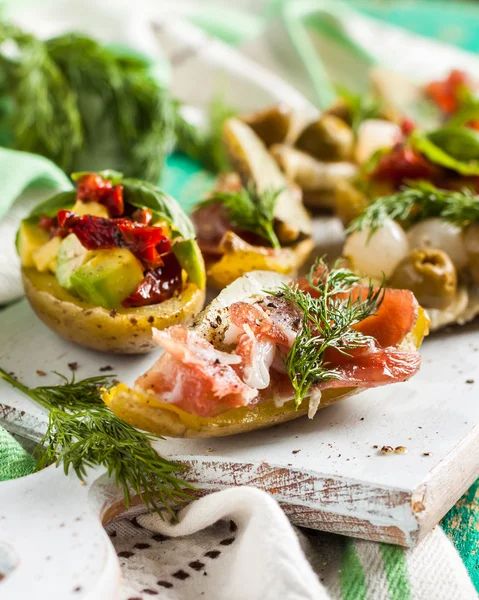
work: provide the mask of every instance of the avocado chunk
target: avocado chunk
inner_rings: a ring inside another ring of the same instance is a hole
[[[191,282],[195,284],[201,289],[205,288],[206,282],[205,269],[202,255],[196,241],[190,239],[188,240],[183,240],[176,243],[172,246],[172,250],[179,262],[182,268],[187,274]]]
[[[61,286],[68,290],[72,289],[71,277],[74,272],[83,265],[86,261],[94,256],[95,252],[89,251],[83,246],[77,236],[72,233],[63,239],[58,250],[58,261],[56,273],[57,280]]]
[[[55,236],[48,241],[42,246],[33,252],[32,256],[34,265],[39,272],[45,272],[50,271],[54,273],[57,267],[57,257],[60,245],[62,240],[59,236]]]
[[[70,275],[71,290],[84,300],[98,306],[106,308],[119,308],[124,299],[134,292],[144,277],[142,264],[128,249],[118,248],[109,250],[98,250]]]
[[[49,238],[48,233],[35,224],[23,221],[20,226],[17,238],[17,248],[21,263],[23,267],[34,267],[35,265],[33,258],[34,253],[48,242]]]

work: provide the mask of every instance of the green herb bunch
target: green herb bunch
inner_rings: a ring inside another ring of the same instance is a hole
[[[167,94],[151,75],[149,64],[143,59],[106,48],[95,41],[82,35],[70,34],[42,41],[12,25],[0,21],[0,62],[3,74],[0,87],[0,93],[5,100],[2,129],[12,134],[9,144],[18,149],[45,155],[66,171],[98,169],[112,165],[130,174],[157,181],[166,152],[173,141],[175,120],[175,109]]]
[[[66,172],[99,170],[112,167],[131,176],[158,183],[166,156],[175,145],[213,172],[226,170],[227,163],[221,140],[221,131],[224,120],[233,113],[219,99],[212,104],[209,127],[204,131],[185,120],[181,115],[180,106],[156,80],[150,62],[132,53],[103,46],[91,38],[76,34],[68,34],[43,41],[13,25],[0,21],[0,143],[16,149],[43,155],[52,160]]]
[[[318,260],[312,268],[308,277],[309,284],[319,297],[314,297],[296,285],[291,286],[284,284],[278,292],[272,292],[273,295],[283,297],[299,309],[303,315],[301,328],[285,360],[285,366],[295,393],[295,401],[297,409],[306,397],[312,385],[340,378],[340,373],[328,363],[326,353],[327,349],[334,349],[346,356],[350,356],[350,349],[367,346],[373,339],[352,328],[355,324],[376,313],[383,299],[383,287],[375,288],[370,284],[365,298],[360,296],[354,297],[351,293],[362,279],[348,269],[333,267],[332,271],[327,270],[322,260]]]
[[[101,389],[111,384],[111,377],[105,376],[92,377],[77,381],[73,376],[70,380],[60,374],[63,384],[28,388],[0,367],[0,377],[49,411],[48,429],[35,450],[38,471],[51,464],[62,465],[66,475],[72,468],[80,480],[84,479],[88,468],[99,466],[105,467],[117,486],[123,490],[125,505],[129,506],[132,490],[150,510],[158,511],[165,507],[173,515],[172,505],[192,498],[186,488],[191,488],[174,474],[184,470],[183,466],[166,460],[157,454],[150,443],[159,437],[137,430],[117,417],[101,400]]]
[[[371,233],[382,227],[387,219],[398,220],[407,224],[411,224],[432,217],[439,217],[461,227],[465,227],[472,223],[479,221],[479,196],[466,189],[460,191],[442,190],[427,182],[416,182],[394,194],[378,198],[367,207],[363,213],[350,224],[347,233],[369,229]]]

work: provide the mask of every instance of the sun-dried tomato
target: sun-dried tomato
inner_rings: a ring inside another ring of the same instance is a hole
[[[398,187],[408,179],[423,179],[432,180],[437,171],[436,167],[420,154],[411,147],[400,144],[395,147],[387,154],[381,157],[372,175],[373,179],[390,182],[394,187]]]
[[[169,253],[163,256],[163,265],[147,272],[135,291],[121,303],[125,307],[136,307],[159,303],[171,297],[182,288],[181,266],[173,253]]]
[[[124,212],[123,187],[120,183],[114,186],[109,180],[103,178],[97,174],[93,173],[89,173],[81,177],[77,183],[77,199],[86,202],[97,202],[104,205],[107,209],[110,216],[115,217],[120,217]]]
[[[89,250],[108,249],[116,247],[126,247],[149,268],[162,264],[161,254],[168,252],[170,248],[170,241],[163,233],[161,227],[153,227],[130,221],[126,219],[110,219],[89,215],[79,215],[67,210],[61,210],[58,214],[58,221],[61,227],[77,236],[83,246]]]
[[[462,89],[471,87],[471,82],[468,76],[465,72],[458,70],[452,70],[448,76],[444,80],[434,81],[425,86],[426,93],[443,112],[449,115],[457,111],[460,104],[460,93]]]
[[[78,215],[68,210],[61,210],[58,214],[58,221],[60,226],[75,234],[85,248],[89,250],[108,249],[116,247],[124,247],[123,239],[116,222],[122,220],[110,219],[88,215]]]
[[[163,235],[161,227],[153,227],[125,220],[122,220],[118,227],[125,241],[128,248],[143,262],[148,266],[152,266],[161,264],[161,255],[170,250],[170,241]]]

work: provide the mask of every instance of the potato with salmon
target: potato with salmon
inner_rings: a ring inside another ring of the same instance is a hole
[[[124,177],[118,172],[104,171],[100,173],[80,173],[72,176],[77,183],[77,189],[60,193],[39,205],[22,221],[17,236],[17,248],[21,261],[23,282],[26,296],[38,316],[53,330],[68,340],[99,351],[128,354],[145,353],[157,347],[151,337],[152,328],[163,329],[174,324],[186,324],[203,308],[205,295],[205,275],[203,258],[195,240],[194,228],[175,200],[150,183]]]
[[[153,330],[153,339],[165,350],[155,364],[130,387],[123,383],[103,392],[103,399],[116,415],[138,428],[158,434],[174,437],[210,437],[225,436],[264,428],[306,415],[313,418],[317,410],[365,389],[405,381],[414,375],[420,367],[418,348],[428,331],[428,317],[410,291],[386,289],[363,284],[351,271],[339,267],[328,270],[322,262],[317,262],[307,277],[294,280],[278,273],[259,271],[248,273],[224,289],[189,327],[174,326],[162,331]]]

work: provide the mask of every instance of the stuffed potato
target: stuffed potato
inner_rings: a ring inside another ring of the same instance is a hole
[[[208,281],[212,286],[221,289],[250,270],[270,270],[294,276],[307,259],[314,246],[311,236],[312,225],[310,217],[303,205],[300,190],[285,179],[266,147],[250,127],[235,117],[227,121],[224,126],[224,140],[235,172],[221,176],[210,198],[198,205],[192,216],[197,232],[199,245],[205,257]]]
[[[196,243],[192,224],[174,200],[152,185],[123,177],[116,172],[104,172],[97,174],[85,173],[74,176],[78,183],[78,190],[59,194],[38,206],[21,224],[17,237],[17,249],[20,255],[25,294],[36,313],[49,327],[67,339],[95,350],[118,353],[145,353],[155,348],[151,336],[152,327],[162,329],[174,324],[186,324],[203,306],[205,294],[205,279],[203,259]]]
[[[478,238],[479,206],[477,179],[479,172],[479,135],[476,122],[471,119],[469,101],[473,98],[477,85],[463,73],[454,70],[446,79],[428,84],[425,88],[415,87],[418,97],[427,97],[438,113],[443,125],[433,130],[421,131],[414,127],[392,148],[378,152],[356,180],[340,186],[337,191],[337,212],[349,230],[343,253],[357,273],[378,279],[384,278],[390,286],[410,289],[430,314],[432,330],[451,324],[463,324],[479,314]]]
[[[262,271],[248,273],[223,290],[213,302],[199,315],[190,328],[173,327],[163,332],[154,331],[154,338],[166,350],[154,366],[137,380],[133,389],[122,383],[103,393],[104,402],[121,418],[141,429],[173,437],[216,437],[245,432],[278,424],[308,414],[311,419],[317,410],[366,388],[406,380],[418,370],[420,361],[417,349],[428,329],[427,317],[410,292],[364,288],[358,285],[358,279],[344,269],[328,272],[321,264],[308,279],[292,280],[284,275]],[[344,355],[336,350],[338,340],[336,327],[323,329],[321,336],[311,321],[322,316],[333,323],[341,317],[344,327],[345,310],[349,321],[338,338],[345,342]],[[335,302],[323,302],[324,295],[331,292],[333,285]],[[330,347],[319,352],[320,344]],[[346,337],[354,347],[347,348]]]

